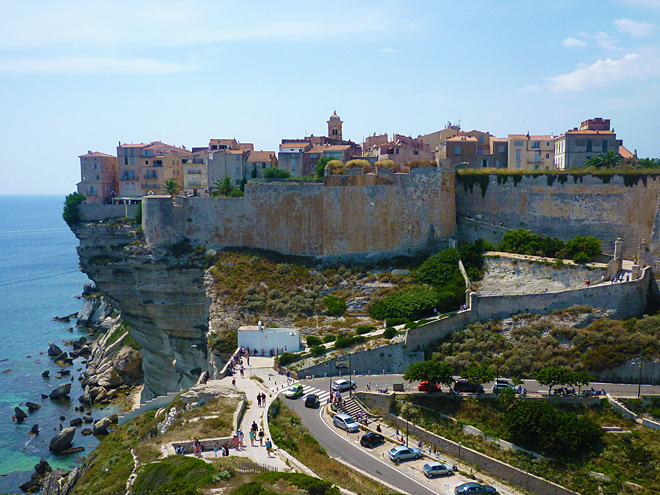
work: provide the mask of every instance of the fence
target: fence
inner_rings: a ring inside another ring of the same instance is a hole
[[[279,471],[275,467],[264,464],[246,463],[240,463],[235,466],[236,471],[241,474],[259,474],[268,472]]]

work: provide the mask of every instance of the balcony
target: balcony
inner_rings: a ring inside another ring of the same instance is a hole
[[[159,185],[156,183],[143,183],[142,185],[142,189],[144,190],[151,189],[160,189]]]
[[[190,175],[194,175],[201,174],[201,170],[196,169],[186,170],[186,174]]]

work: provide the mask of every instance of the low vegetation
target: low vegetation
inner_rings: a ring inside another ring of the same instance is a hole
[[[62,217],[69,227],[71,227],[79,223],[81,219],[80,216],[80,205],[84,203],[86,199],[86,195],[79,193],[72,193],[67,195],[65,199]]]
[[[611,410],[607,401],[588,405],[578,403],[553,405],[539,400],[501,399],[485,399],[416,395],[410,397],[413,403],[422,407],[411,407],[407,412],[410,420],[433,432],[511,464],[519,468],[580,493],[626,494],[639,493],[625,482],[633,482],[652,492],[657,489],[657,480],[660,475],[660,466],[656,461],[660,455],[660,431],[639,427]],[[537,458],[524,453],[503,450],[479,437],[462,432],[463,424],[472,425],[491,437],[508,439],[534,452],[546,454],[552,458]],[[621,434],[604,434],[601,426],[618,426],[630,432]],[[603,473],[609,480],[595,478],[590,472]]]
[[[473,324],[452,334],[431,347],[430,358],[451,364],[458,373],[471,365],[485,364],[499,369],[500,375],[530,378],[542,368],[557,365],[564,366],[573,371],[585,370],[597,375],[599,371],[620,366],[630,359],[641,356],[647,358],[660,354],[660,316],[647,317],[622,321],[599,317],[592,308],[580,306],[569,310],[559,311],[550,316],[530,315],[518,315],[511,324],[495,321]]]
[[[534,234],[524,229],[517,229],[519,230],[510,231],[505,234],[498,247],[498,251],[528,255],[543,256],[564,259],[570,258],[577,263],[589,262],[595,257],[601,254],[601,241],[591,236],[578,236],[566,242],[560,239]]]

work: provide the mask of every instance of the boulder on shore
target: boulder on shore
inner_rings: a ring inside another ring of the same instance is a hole
[[[57,399],[68,398],[68,394],[70,393],[71,389],[71,383],[66,383],[61,385],[60,385],[53,390],[50,394],[50,399]]]
[[[52,439],[49,446],[49,450],[55,453],[63,452],[71,448],[73,439],[75,434],[75,428],[69,427],[70,428],[65,428]]]
[[[41,458],[38,464],[35,465],[35,472],[40,475],[44,475],[47,471],[48,472],[52,471],[52,469],[48,462],[45,459]]]
[[[49,370],[46,370],[42,373],[42,377],[47,378],[49,377],[50,372]]]
[[[55,344],[51,342],[49,342],[48,356],[55,357],[59,355],[63,352],[61,348]]]
[[[38,435],[39,433],[39,428],[38,424],[34,424],[30,431],[30,434],[34,435]]]
[[[27,407],[30,412],[37,410],[41,408],[41,404],[38,404],[33,402],[27,401],[26,404]]]
[[[53,357],[56,362],[61,361],[65,361],[68,357],[68,353],[65,351],[64,351],[59,354]]]
[[[28,416],[23,410],[18,407],[15,407],[15,416],[18,423],[19,421],[19,423],[25,420]]]
[[[79,426],[83,424],[83,422],[82,418],[74,418],[74,419],[70,421],[70,426],[75,427],[75,426]]]
[[[108,417],[104,417],[95,422],[93,426],[93,435],[103,435],[108,434],[107,428],[113,423]]]

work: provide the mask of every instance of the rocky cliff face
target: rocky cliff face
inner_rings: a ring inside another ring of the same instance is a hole
[[[204,258],[194,253],[187,253],[177,257],[165,248],[148,248],[134,228],[128,226],[112,227],[101,224],[85,224],[74,227],[74,232],[80,241],[78,252],[81,270],[95,282],[98,291],[121,311],[123,320],[130,328],[130,335],[142,347],[144,379],[143,399],[187,388],[196,382],[200,373],[207,368],[207,339],[209,308],[210,301],[207,297],[203,281],[204,271]]]

